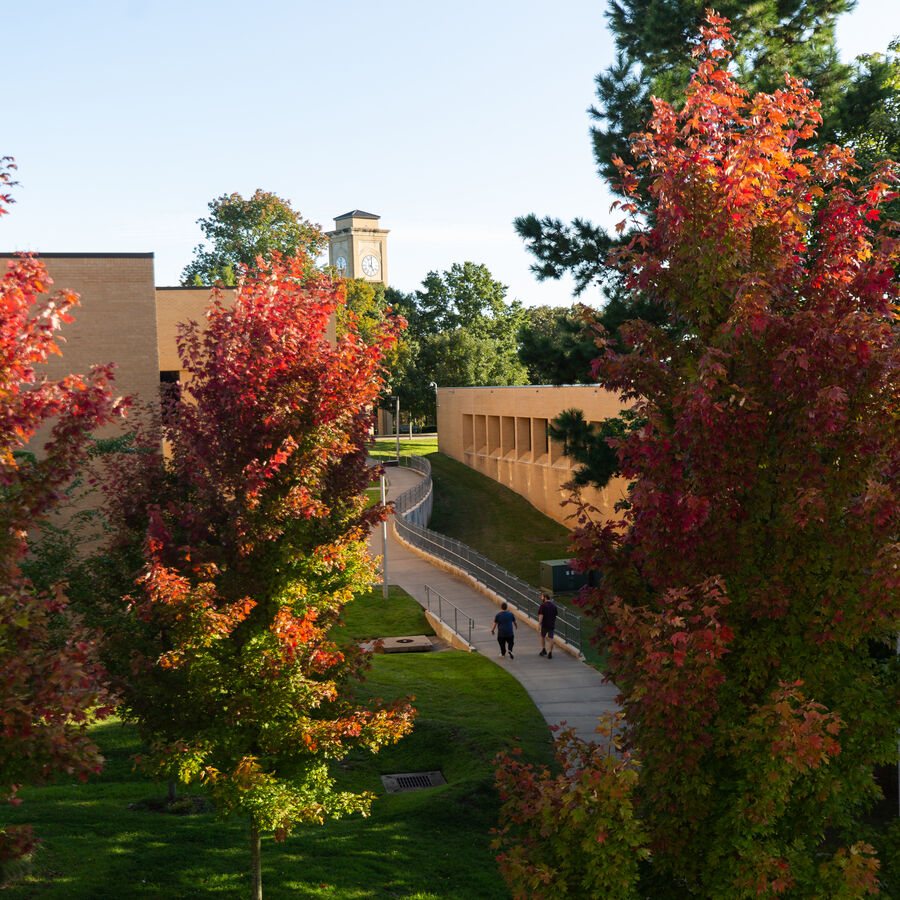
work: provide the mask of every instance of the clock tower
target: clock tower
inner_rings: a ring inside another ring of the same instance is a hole
[[[356,209],[335,218],[335,229],[325,233],[329,240],[329,265],[336,267],[344,278],[361,278],[367,281],[387,284],[386,259],[386,237],[389,231],[378,227],[379,216]]]

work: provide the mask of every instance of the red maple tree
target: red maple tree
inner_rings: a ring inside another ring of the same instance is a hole
[[[383,508],[366,510],[363,493],[370,480],[365,447],[382,378],[381,358],[395,339],[394,322],[387,320],[364,342],[351,325],[335,344],[326,339],[327,322],[342,299],[342,288],[299,257],[275,260],[243,275],[232,307],[215,298],[202,325],[190,322],[179,331],[179,349],[188,379],[182,392],[169,399],[161,424],[165,454],[152,440],[138,439],[141,452],[124,454],[113,463],[109,487],[111,521],[124,544],[142,542],[145,564],[138,588],[131,595],[123,629],[114,637],[123,677],[124,715],[135,722],[151,748],[144,760],[152,771],[183,783],[204,782],[211,788],[220,812],[239,812],[250,818],[255,897],[260,895],[259,837],[266,830],[281,840],[294,826],[369,808],[372,797],[338,791],[328,774],[328,760],[340,758],[354,745],[372,749],[397,740],[411,727],[412,711],[407,703],[356,705],[349,684],[367,662],[357,648],[337,647],[328,635],[346,602],[375,579],[365,540],[370,524],[384,515]]]
[[[27,549],[27,533],[57,507],[64,489],[85,462],[92,430],[112,420],[124,407],[111,393],[112,365],[96,366],[85,376],[72,375],[53,382],[39,370],[50,355],[60,353],[55,332],[71,318],[69,310],[78,303],[78,296],[68,291],[49,292],[52,282],[44,266],[34,258],[23,257],[11,263],[0,280],[0,618],[0,801],[19,804],[18,790],[24,783],[39,783],[61,773],[82,777],[100,768],[101,760],[96,747],[85,734],[89,716],[95,720],[109,713],[109,698],[103,683],[94,638],[66,616],[67,600],[59,589],[49,595],[37,592],[19,568]],[[23,826],[0,829],[0,864],[29,852],[34,841],[30,828]],[[12,159],[0,159],[0,184],[11,185]],[[40,428],[45,438],[37,449],[29,443]],[[0,194],[0,214],[6,213],[11,196]]]
[[[595,362],[597,377],[632,403],[641,425],[616,442],[622,474],[634,481],[618,521],[603,521],[585,506],[574,538],[582,567],[602,572],[602,583],[583,597],[587,610],[597,616],[624,713],[623,738],[641,767],[633,807],[648,835],[649,860],[631,897],[859,897],[878,892],[878,865],[863,818],[880,793],[872,770],[896,762],[900,681],[892,647],[900,624],[900,474],[897,225],[882,221],[884,205],[895,195],[896,172],[888,163],[861,180],[850,152],[832,146],[814,154],[804,147],[820,120],[817,103],[801,82],[787,77],[784,90],[749,97],[730,76],[728,21],[710,13],[697,45],[698,67],[680,111],[658,100],[646,132],[633,137],[636,171],[619,162],[624,195],[636,197],[641,178],[652,201],[652,222],[643,223],[629,201],[634,237],[617,257],[632,289],[662,305],[675,330],[632,322],[625,354],[608,350]]]

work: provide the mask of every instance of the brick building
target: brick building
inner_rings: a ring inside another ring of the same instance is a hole
[[[185,380],[176,351],[177,324],[190,320],[201,321],[211,293],[208,288],[155,286],[153,253],[48,253],[39,255],[57,287],[71,289],[81,295],[81,305],[74,310],[75,320],[61,329],[63,356],[50,359],[45,370],[52,379],[85,371],[94,363],[116,362],[115,392],[153,403],[164,384]],[[549,386],[438,388],[438,432],[441,451],[517,491],[548,516],[565,523],[571,511],[561,506],[565,483],[572,477],[572,462],[547,437],[547,423],[566,408],[581,408],[589,422],[599,421],[620,412],[619,398],[595,385],[553,387]],[[342,262],[349,276],[361,274],[369,280],[381,281],[386,273],[386,230],[377,228],[378,216],[356,210],[337,219],[335,231],[329,233],[331,263]],[[602,491],[585,490],[588,499],[607,513],[624,492],[624,484],[617,480]],[[391,415],[382,412],[379,431],[390,433],[394,428]],[[0,259],[10,259],[13,254],[0,252]],[[333,319],[328,337],[334,341]],[[120,426],[109,426],[105,434]]]
[[[439,450],[515,491],[547,516],[567,525],[574,508],[561,505],[568,493],[562,486],[570,480],[576,464],[562,453],[562,445],[548,440],[548,423],[566,409],[581,409],[588,423],[596,423],[622,412],[622,405],[617,395],[596,385],[569,385],[563,386],[440,387],[437,391],[438,413],[437,418]],[[624,497],[627,481],[618,477],[601,491],[585,487],[583,497],[607,514],[612,515],[614,504]]]

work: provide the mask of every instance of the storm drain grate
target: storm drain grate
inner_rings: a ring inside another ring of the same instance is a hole
[[[446,784],[446,780],[440,771],[429,771],[431,772],[408,773],[389,775],[382,775],[381,779],[387,793],[396,793],[420,790]]]

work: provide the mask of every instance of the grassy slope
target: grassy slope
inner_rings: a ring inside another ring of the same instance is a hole
[[[540,560],[564,558],[568,556],[569,529],[541,513],[520,495],[493,480],[442,454],[435,454],[430,457],[435,493],[435,499],[430,528],[458,539],[492,559],[529,584],[539,587]]]
[[[443,653],[378,655],[360,691],[385,698],[414,694],[418,717],[413,734],[376,756],[353,754],[334,768],[342,789],[372,791],[378,795],[369,819],[354,817],[317,827],[303,827],[282,844],[263,840],[263,881],[266,898],[414,898],[425,900],[509,897],[489,850],[490,830],[497,822],[498,802],[492,787],[492,758],[519,738],[527,759],[550,761],[549,735],[545,723],[522,687],[503,670],[476,654],[448,651]],[[156,897],[175,898],[245,898],[249,892],[247,825],[239,820],[217,821],[212,813],[178,816],[148,812],[129,805],[162,794],[163,789],[132,772],[130,757],[140,749],[133,729],[112,721],[92,730],[108,760],[104,773],[86,784],[62,782],[43,788],[22,790],[23,806],[5,809],[3,822],[31,822],[44,842],[36,858],[32,877],[3,891],[4,900]],[[419,605],[393,587],[388,616],[379,592],[347,607],[346,633],[385,636],[424,632]],[[449,783],[442,788],[390,796],[384,794],[379,775],[441,769]]]

